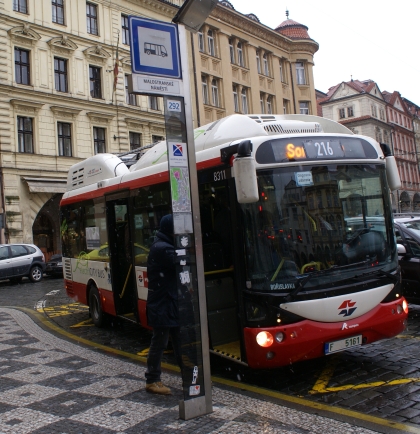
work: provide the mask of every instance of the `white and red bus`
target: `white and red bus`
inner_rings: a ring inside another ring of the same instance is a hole
[[[391,210],[390,191],[399,187],[400,182],[394,158],[387,147],[370,138],[354,134],[342,125],[323,118],[300,115],[232,115],[195,130],[195,142],[202,236],[202,253],[204,262],[210,351],[255,368],[276,367],[345,350],[395,336],[404,330],[408,312],[407,303],[401,295],[400,272]],[[74,165],[69,172],[67,190],[61,202],[61,225],[65,286],[69,297],[89,306],[94,325],[101,326],[107,316],[125,317],[147,327],[146,311],[147,295],[147,255],[162,216],[172,211],[168,170],[166,142],[160,142],[147,151],[129,168],[119,157],[109,154],[99,154]]]

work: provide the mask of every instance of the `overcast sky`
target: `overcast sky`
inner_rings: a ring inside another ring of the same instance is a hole
[[[325,92],[335,84],[352,79],[364,80],[371,79],[377,82],[381,91],[399,91],[401,95],[420,106],[420,51],[419,47],[420,35],[420,0],[355,0],[348,2],[336,0],[230,0],[236,11],[246,14],[254,13],[264,25],[274,28],[286,19],[285,10],[289,9],[289,18],[307,26],[310,37],[319,44],[319,50],[314,57],[315,64],[314,75],[316,89]]]

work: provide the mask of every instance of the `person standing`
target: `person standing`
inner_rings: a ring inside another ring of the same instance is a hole
[[[164,395],[171,395],[171,390],[161,382],[161,360],[170,336],[177,363],[181,368],[180,337],[178,296],[175,260],[176,256],[173,238],[173,215],[164,215],[160,222],[160,227],[155,240],[150,249],[147,264],[148,286],[147,313],[148,324],[153,328],[153,332],[147,360],[146,381],[146,392]]]

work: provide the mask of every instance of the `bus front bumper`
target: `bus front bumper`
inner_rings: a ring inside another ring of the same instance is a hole
[[[407,307],[406,300],[402,297],[394,301],[387,303],[381,303],[369,312],[355,319],[340,322],[330,323],[317,322],[310,320],[305,320],[292,324],[261,328],[244,328],[244,337],[247,361],[249,367],[257,369],[272,368],[288,365],[296,362],[324,356],[328,350],[335,346],[325,344],[337,342],[336,349],[345,346],[345,342],[348,338],[359,337],[348,341],[356,344],[361,340],[362,345],[369,344],[382,339],[394,337],[406,328],[406,321],[408,314],[408,307],[404,311],[403,304]],[[257,343],[257,336],[262,332],[269,332],[273,339],[271,345],[263,347]],[[279,343],[275,336],[283,340]]]

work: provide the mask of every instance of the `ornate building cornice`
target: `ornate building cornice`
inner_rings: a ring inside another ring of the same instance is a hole
[[[26,23],[22,25],[14,27],[8,30],[8,35],[9,33],[10,38],[16,42],[22,42],[26,45],[34,45],[37,41],[41,39],[41,35],[31,28],[29,24]]]
[[[293,41],[258,22],[226,7],[217,6],[212,12],[210,17],[218,21],[224,22],[228,24],[244,31],[254,36],[286,51],[291,52],[307,52],[313,55],[319,48],[318,44],[313,39],[305,41],[303,40]]]
[[[88,48],[83,51],[84,55],[89,59],[92,59],[96,61],[104,62],[109,58],[111,57],[111,54],[100,45],[95,45],[97,46],[92,46]]]
[[[62,48],[63,49],[67,50],[68,52],[75,51],[78,47],[78,45],[74,42],[67,36],[65,35],[61,35],[63,36],[55,37],[53,38],[48,41],[48,43],[52,50],[61,52]]]

